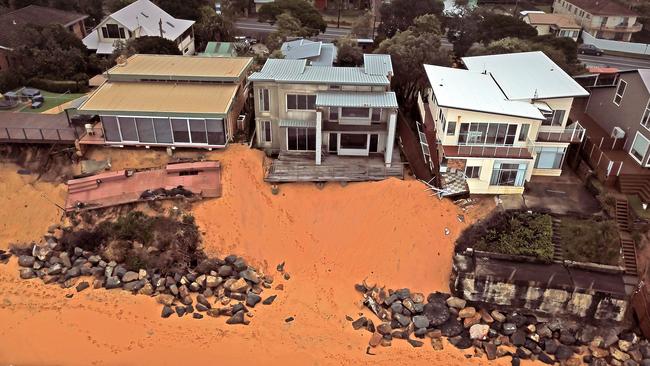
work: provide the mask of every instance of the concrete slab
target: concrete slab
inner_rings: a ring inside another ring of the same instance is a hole
[[[523,195],[526,207],[530,209],[544,210],[559,214],[580,213],[578,214],[589,215],[595,214],[601,211],[601,206],[594,196],[586,189],[583,182],[571,171],[564,171],[560,177],[555,177],[533,176],[530,182],[526,184],[526,189]]]

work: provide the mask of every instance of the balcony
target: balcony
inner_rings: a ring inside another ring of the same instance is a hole
[[[581,124],[577,122],[568,127],[562,130],[552,131],[539,131],[536,141],[541,142],[558,142],[575,143],[579,143],[583,141],[586,131]]]
[[[526,147],[502,146],[469,145],[468,145],[460,145],[456,146],[443,146],[444,154],[446,158],[461,157],[504,158],[529,159],[533,158],[531,151]]]
[[[632,33],[641,31],[643,26],[641,23],[636,23],[631,25],[625,24],[620,24],[615,26],[599,25],[592,27],[592,30],[598,31],[609,32],[619,32]]]

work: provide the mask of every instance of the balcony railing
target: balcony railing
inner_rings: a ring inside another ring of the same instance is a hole
[[[532,158],[531,151],[526,147],[504,146],[467,145],[460,145],[458,146],[445,146],[444,148],[446,156],[473,157],[506,158],[518,158],[527,159]]]
[[[562,130],[556,131],[549,131],[539,132],[537,137],[537,141],[546,142],[557,142],[578,143],[582,142],[584,138],[586,130],[581,126],[579,122],[575,122],[572,127],[568,127]]]
[[[601,24],[593,28],[600,31],[625,32],[637,32],[641,30],[643,26],[641,23],[636,23],[631,25],[625,24],[619,24],[615,26],[611,26],[603,25]]]

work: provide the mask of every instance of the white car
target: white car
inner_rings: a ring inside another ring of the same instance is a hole
[[[222,13],[222,6],[220,2],[216,2],[215,5],[215,11],[217,15],[221,15]]]

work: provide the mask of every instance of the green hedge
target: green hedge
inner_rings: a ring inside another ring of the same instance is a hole
[[[620,244],[618,230],[616,224],[613,220],[604,220],[593,218],[584,219],[564,217],[561,221],[559,228],[559,232],[565,249],[565,257],[570,260],[581,262],[588,262],[609,265],[619,265],[620,255]]]
[[[74,93],[84,93],[88,91],[88,84],[87,80],[75,81],[66,81],[52,80],[36,78],[31,78],[27,83],[28,86],[39,89],[55,93],[63,93],[67,92]]]
[[[480,251],[493,252],[512,255],[528,256],[533,257],[545,262],[551,262],[553,255],[552,230],[552,220],[550,215],[538,213],[529,213],[525,211],[506,211],[496,213],[484,220],[466,229],[457,241],[457,248],[461,249],[472,248]]]

